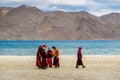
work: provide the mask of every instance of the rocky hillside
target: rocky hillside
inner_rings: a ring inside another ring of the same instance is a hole
[[[116,25],[120,25],[120,13],[109,13],[111,14],[104,15],[100,17],[101,19],[108,22]]]
[[[76,40],[97,39],[120,39],[120,28],[119,24],[117,25],[116,25],[117,23],[115,17],[111,17],[113,21],[109,21],[109,17],[104,17],[109,15],[110,14],[99,17],[97,17],[89,13],[84,11],[76,12],[63,12],[59,11],[51,12],[44,12],[35,7],[23,5],[22,6],[15,8],[0,8],[0,39],[3,40]],[[120,16],[116,17],[116,18],[120,19]],[[118,14],[120,15],[119,13],[116,14]],[[5,10],[7,11],[4,11]]]

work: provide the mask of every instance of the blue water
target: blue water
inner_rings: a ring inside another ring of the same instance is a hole
[[[33,41],[13,41],[1,40],[0,43],[0,55],[35,55],[37,51],[39,45],[45,44],[48,46],[46,47],[51,46],[55,46],[59,48],[61,56],[62,55],[76,55],[77,51],[77,48],[80,46],[84,47],[83,48],[82,52],[83,54],[94,55],[120,55],[120,40],[56,40],[58,41],[52,40],[51,41],[49,40]]]

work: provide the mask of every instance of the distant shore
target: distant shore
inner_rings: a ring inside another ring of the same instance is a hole
[[[38,69],[35,64],[36,64],[36,56],[0,56],[0,80],[120,80],[120,55],[83,55],[83,61],[86,66],[86,68],[79,67],[78,69],[75,68],[76,60],[76,55],[61,55],[60,58],[60,68],[47,68],[46,70]]]

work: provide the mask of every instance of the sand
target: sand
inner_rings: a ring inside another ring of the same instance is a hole
[[[82,67],[76,68],[75,69],[76,60],[76,56],[60,56],[60,68],[47,68],[46,70],[40,69],[37,68],[35,64],[36,58],[35,56],[0,56],[0,80],[120,80],[120,55],[108,55],[110,56],[102,55],[83,55],[83,61],[86,66],[87,67],[83,69]]]

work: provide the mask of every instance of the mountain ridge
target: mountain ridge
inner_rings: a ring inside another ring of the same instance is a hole
[[[3,15],[0,15],[0,40],[89,40],[103,40],[108,39],[106,40],[120,39],[120,25],[114,22],[116,21],[115,19],[120,17],[119,16],[114,18],[113,17],[115,16],[111,16],[111,17],[113,20],[109,21],[108,22],[109,18],[107,17],[108,18],[104,17],[109,15],[109,14],[98,17],[85,11],[75,12],[65,12],[61,11],[45,12],[33,6],[31,6],[23,5],[18,7],[9,9],[10,10]],[[1,9],[0,7],[0,13],[6,8]],[[118,22],[120,21],[119,19],[117,20]],[[120,13],[115,13],[118,14],[120,15]],[[116,14],[112,14],[114,15]]]

